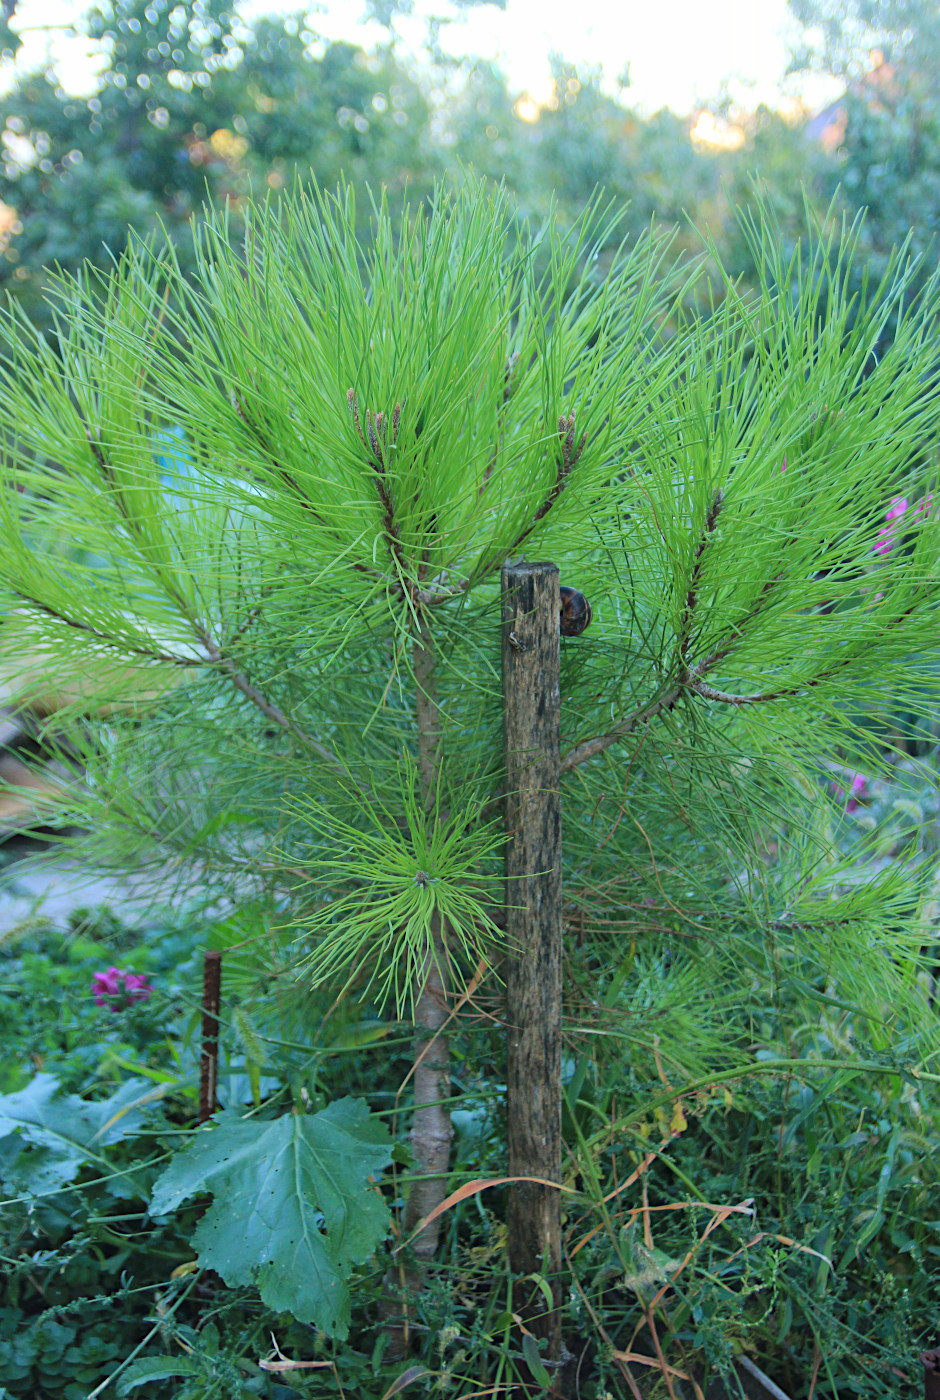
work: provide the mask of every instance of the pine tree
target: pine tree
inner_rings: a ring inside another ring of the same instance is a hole
[[[694,1065],[715,1024],[689,1004],[743,961],[822,971],[870,1012],[914,1005],[921,925],[903,914],[917,895],[906,867],[850,881],[833,827],[832,768],[872,771],[886,759],[877,724],[899,707],[923,715],[936,700],[929,661],[940,597],[937,530],[924,485],[938,430],[937,275],[907,294],[916,272],[899,252],[880,283],[853,297],[847,285],[858,228],[811,227],[805,246],[785,254],[768,208],[740,215],[757,274],[754,287],[704,278],[718,256],[684,269],[655,231],[607,257],[612,219],[595,204],[570,232],[519,225],[506,198],[471,184],[393,222],[384,204],[373,207],[372,243],[360,246],[353,192],[302,192],[251,207],[237,243],[221,210],[197,227],[185,277],[171,245],[133,243],[110,274],[57,283],[54,348],[14,307],[7,314],[0,410],[4,439],[0,574],[8,611],[0,636],[5,668],[39,656],[52,684],[82,676],[66,750],[77,774],[63,822],[81,825],[84,846],[129,862],[155,850],[202,861],[220,889],[267,877],[287,885],[307,983],[363,990],[415,1024],[411,1186],[402,1224],[421,1268],[434,1256],[439,1222],[416,1228],[444,1200],[450,1148],[448,1029],[471,975],[498,965],[502,947],[499,569],[506,558],[552,559],[593,605],[591,630],[562,648],[562,758],[567,906],[594,930],[588,970],[610,1006],[643,967],[616,940],[672,951],[670,979],[649,979],[647,1046],[661,1005],[672,1006],[674,1040],[659,1042],[670,1065]],[[731,1010],[725,1047],[746,1060]],[[889,319],[898,327],[886,353],[872,354]],[[110,707],[106,721],[85,723],[90,704]]]

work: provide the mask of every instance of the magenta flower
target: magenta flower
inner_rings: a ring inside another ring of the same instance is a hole
[[[869,796],[868,785],[868,778],[863,774],[856,772],[851,775],[846,809],[847,813],[854,813],[859,807],[861,802]],[[838,800],[846,796],[846,789],[838,782],[834,780],[830,784],[830,789]]]
[[[121,974],[116,967],[111,967],[105,973],[99,972],[94,974],[92,981],[92,987],[96,1004],[100,1006],[105,1004],[106,999],[119,994]]]
[[[886,524],[879,528],[877,541],[873,547],[875,553],[884,554],[890,552],[897,540],[899,527],[895,522],[899,521],[910,506],[907,497],[894,496],[885,515]],[[912,513],[915,520],[924,518],[931,512],[933,493],[929,492],[916,505]]]
[[[115,1009],[149,998],[153,990],[145,974],[138,974],[131,972],[123,972],[112,966],[105,972],[94,973],[92,980],[92,990],[96,1005],[100,1006],[109,1005]]]
[[[782,462],[781,470],[781,474],[785,474],[787,467],[787,459],[784,455]]]
[[[908,502],[906,497],[894,496],[885,515],[886,524],[879,528],[877,541],[874,546],[874,552],[880,554],[886,554],[893,548],[897,538],[897,527],[893,522],[900,519],[908,509]]]
[[[847,812],[853,812],[858,809],[860,802],[865,800],[869,796],[868,787],[868,780],[863,774],[855,773],[851,779],[849,800],[847,804]]]
[[[125,991],[128,999],[131,1002],[148,999],[152,993],[153,988],[149,983],[145,974],[125,973],[124,978]]]

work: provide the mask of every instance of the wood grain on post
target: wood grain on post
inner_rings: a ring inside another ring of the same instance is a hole
[[[216,1105],[218,1062],[218,1045],[222,955],[220,951],[212,950],[204,952],[202,1015],[202,1048],[200,1074],[199,1121],[204,1123],[213,1115]]]
[[[502,572],[502,668],[506,778],[507,1092],[509,1174],[560,1182],[562,1161],[561,1122],[562,921],[560,757],[560,612],[558,567],[549,563],[504,565]],[[544,1273],[552,1289],[556,1305],[549,1311],[543,1293],[529,1281],[517,1290],[515,1307],[525,1313],[528,1330],[549,1342],[545,1360],[561,1360],[561,1203],[559,1190],[524,1182],[509,1186],[508,1243],[511,1269],[518,1274]]]

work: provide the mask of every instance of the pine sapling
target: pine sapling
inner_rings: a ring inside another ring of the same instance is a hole
[[[787,254],[768,207],[740,215],[757,274],[748,288],[708,263],[681,264],[658,233],[615,247],[615,217],[594,205],[571,230],[525,228],[503,195],[471,183],[396,221],[377,203],[370,245],[359,245],[353,193],[296,192],[234,213],[214,210],[194,231],[193,276],[184,276],[172,246],[134,243],[108,276],[58,284],[55,345],[8,310],[1,380],[0,662],[72,691],[60,717],[74,778],[62,819],[88,854],[118,863],[153,859],[210,872],[214,894],[267,893],[296,940],[298,981],[370,1003],[412,1025],[410,1185],[399,1231],[407,1287],[416,1287],[437,1249],[451,1148],[451,1036],[470,983],[500,987],[510,946],[504,900],[500,568],[538,558],[559,565],[563,609],[594,618],[582,637],[560,640],[560,777],[564,816],[564,919],[582,921],[568,949],[571,972],[594,986],[591,1017],[638,1004],[619,1028],[667,1078],[751,1065],[754,1045],[714,988],[727,979],[819,979],[911,1033],[922,925],[896,913],[920,896],[901,863],[859,882],[834,836],[830,769],[871,774],[891,758],[874,735],[899,704],[921,716],[936,702],[931,651],[940,592],[937,519],[928,495],[940,413],[936,330],[940,285],[896,257],[882,280],[855,296],[849,276],[858,230],[810,225],[804,246]],[[389,1158],[388,1135],[348,1101],[311,1114],[298,1090],[296,1121],[215,1117],[158,1193],[166,1209],[200,1188],[224,1192],[226,1142],[245,1149],[237,1191],[212,1220],[246,1209],[269,1147],[310,1167],[290,1201],[311,1259],[332,1270],[329,1299],[305,1274],[295,1311],[340,1335],[349,1322],[349,1272],[381,1239],[387,1220],[369,1181]],[[265,1295],[284,1305],[296,1259],[282,1238],[252,1237],[252,1253],[229,1263],[239,1283],[261,1268]],[[328,1145],[340,1143],[367,1227],[344,1236],[354,1197],[329,1197]],[[565,1085],[566,1113],[577,1119],[588,1070],[578,1059]],[[696,986],[709,1017],[674,999]],[[196,1243],[218,1262],[212,1221]]]

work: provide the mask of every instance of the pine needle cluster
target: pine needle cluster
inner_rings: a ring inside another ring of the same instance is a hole
[[[563,647],[565,866],[572,928],[601,982],[638,940],[645,960],[690,958],[712,989],[735,977],[792,975],[878,1011],[912,1005],[925,929],[918,913],[930,873],[903,864],[864,881],[840,844],[830,765],[873,772],[890,760],[876,726],[900,708],[923,717],[935,706],[940,532],[929,492],[940,418],[939,277],[924,279],[900,251],[877,286],[849,278],[859,227],[812,226],[798,249],[786,253],[767,206],[740,215],[757,276],[749,287],[714,272],[718,253],[680,267],[655,229],[600,264],[614,216],[594,204],[572,230],[521,225],[506,197],[472,183],[394,221],[377,202],[368,245],[357,242],[354,192],[301,191],[251,207],[238,241],[221,210],[194,229],[194,275],[185,275],[168,243],[134,243],[109,274],[57,282],[54,343],[7,310],[0,382],[0,574],[3,670],[43,668],[52,686],[79,688],[58,724],[75,778],[61,820],[111,859],[201,860],[219,889],[269,884],[289,891],[288,913],[314,978],[361,977],[402,1011],[421,988],[434,918],[443,920],[450,980],[500,956],[499,567],[506,558],[550,558],[593,605],[591,630]],[[883,549],[892,501],[907,501]],[[659,995],[687,985],[685,962]]]

